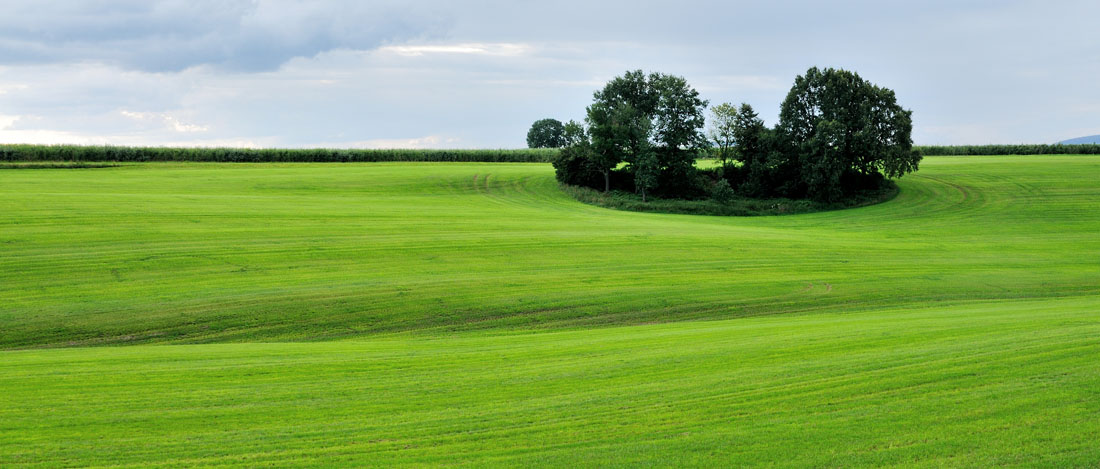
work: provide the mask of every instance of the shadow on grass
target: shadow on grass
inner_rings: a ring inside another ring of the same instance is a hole
[[[606,193],[585,187],[561,185],[562,190],[581,202],[606,208],[629,211],[680,214],[721,216],[759,216],[800,214],[853,208],[873,205],[891,200],[899,194],[899,187],[892,181],[887,181],[886,185],[880,189],[861,191],[840,202],[829,203],[781,198],[762,199],[739,197],[723,202],[712,199],[695,200],[650,198],[644,203],[637,194],[620,191],[613,191]]]

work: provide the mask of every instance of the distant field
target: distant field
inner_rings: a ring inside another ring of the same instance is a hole
[[[582,204],[561,193],[547,164],[479,163],[259,164],[151,163],[98,168],[0,169],[0,349],[0,452],[0,466],[352,463],[607,464],[705,465],[757,462],[800,465],[1096,465],[1100,459],[1100,226],[1100,155],[927,157],[920,172],[900,179],[901,194],[891,202],[857,209],[782,217],[725,218],[612,211]]]

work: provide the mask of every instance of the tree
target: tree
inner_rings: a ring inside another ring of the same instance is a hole
[[[582,124],[572,120],[571,120],[564,124],[562,133],[563,141],[563,147],[567,147],[589,142],[586,130]]]
[[[529,148],[559,148],[565,145],[563,124],[558,120],[550,118],[535,120],[527,134],[527,143]]]
[[[595,156],[594,164],[605,176],[605,191],[610,189],[610,172],[622,162],[629,163],[628,169],[634,173],[636,188],[640,184],[648,190],[656,189],[658,177],[648,174],[638,175],[637,168],[654,169],[656,176],[663,175],[665,180],[690,179],[694,174],[694,163],[697,152],[706,146],[706,139],[700,130],[705,122],[703,114],[706,104],[683,78],[655,73],[647,75],[639,69],[611,79],[603,89],[594,92],[594,103],[588,107],[586,121],[588,125]],[[639,157],[648,156],[652,152],[657,161],[639,164]]]
[[[739,107],[734,107],[729,130],[732,138],[737,144],[733,154],[736,159],[746,166],[753,166],[762,164],[762,156],[766,154],[766,150],[763,146],[762,134],[766,129],[763,121],[749,104],[742,103]]]
[[[649,81],[641,70],[628,72],[609,81],[604,88],[595,92],[593,104],[588,107],[586,121],[588,125],[593,148],[593,164],[604,176],[605,183],[604,192],[610,191],[610,172],[623,162],[632,163],[635,155],[641,154],[649,150],[649,136],[651,129],[651,116],[657,105],[657,99],[653,92]]]
[[[684,198],[720,194],[723,199],[734,191],[757,197],[781,196],[831,202],[862,189],[879,188],[886,177],[895,178],[916,170],[922,156],[911,148],[911,112],[898,106],[893,91],[868,83],[853,72],[813,68],[797,78],[782,105],[779,125],[769,129],[750,105],[722,103],[711,110],[713,119],[707,133],[703,132],[707,102],[682,77],[633,70],[616,77],[595,93],[585,116],[586,127],[572,121],[562,127],[562,155],[554,163],[559,181],[592,187],[610,191],[612,187],[629,187],[618,176],[632,176],[634,189],[646,200],[650,195]],[[724,170],[707,174],[694,168],[695,158],[714,142]],[[705,175],[720,177],[724,182],[707,183]],[[728,165],[731,158],[742,164]]]
[[[733,158],[741,163],[741,171],[744,176],[742,192],[757,195],[765,195],[769,192],[770,166],[769,156],[772,149],[769,137],[769,129],[764,125],[763,121],[749,104],[743,103],[736,107],[731,106],[732,113],[730,117],[729,132],[736,146],[733,150]]]
[[[710,109],[712,118],[709,123],[707,130],[707,135],[717,148],[717,158],[723,167],[726,166],[728,160],[732,159],[734,146],[736,143],[734,132],[735,117],[738,111],[737,107],[729,103],[722,103]]]
[[[627,144],[624,139],[627,132],[621,127],[627,125],[623,120],[624,114],[629,114],[633,109],[628,106],[613,108],[607,103],[596,102],[588,107],[586,120],[589,126],[589,133],[592,151],[590,157],[591,165],[604,176],[604,192],[608,192],[610,188],[610,171],[614,169],[624,160]]]
[[[689,197],[691,192],[704,192],[697,182],[695,162],[699,155],[709,147],[708,142],[703,130],[705,123],[705,110],[708,102],[700,98],[698,92],[689,85],[683,77],[652,73],[650,77],[651,85],[657,96],[657,106],[654,113],[654,138],[661,177],[662,190]]]
[[[842,179],[849,175],[872,176],[884,172],[886,177],[896,178],[917,169],[921,155],[912,149],[911,130],[911,112],[898,105],[893,91],[873,85],[852,72],[829,68],[823,70],[813,67],[803,76],[796,77],[795,83],[781,106],[779,130],[792,142],[792,150],[798,154],[788,156],[796,160],[809,197],[823,201],[835,201],[844,193]]]
[[[634,169],[635,177],[635,186],[642,198],[642,203],[647,202],[647,194],[653,190],[658,184],[658,180],[659,168],[656,154],[651,148],[645,150],[640,154],[635,157]]]
[[[564,146],[552,162],[555,169],[555,175],[558,181],[565,184],[584,186],[594,186],[593,179],[602,172],[594,166],[594,150],[586,130],[580,123],[570,120],[563,127]]]

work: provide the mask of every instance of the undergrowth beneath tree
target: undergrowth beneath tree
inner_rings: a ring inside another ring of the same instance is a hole
[[[899,194],[899,187],[892,181],[887,180],[881,187],[857,192],[837,202],[827,203],[804,199],[770,198],[765,199],[736,196],[726,201],[711,199],[690,200],[682,199],[664,199],[650,196],[645,203],[638,194],[614,190],[606,193],[585,187],[561,184],[561,189],[580,202],[612,209],[630,211],[698,215],[729,216],[759,216],[800,214],[853,208],[873,205],[891,200]]]

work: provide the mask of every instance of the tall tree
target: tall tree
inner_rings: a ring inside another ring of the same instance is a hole
[[[593,104],[588,107],[586,119],[593,148],[593,164],[604,176],[604,192],[610,191],[610,172],[623,162],[632,163],[635,155],[641,154],[649,150],[649,137],[651,129],[650,117],[657,106],[657,99],[645,74],[640,70],[626,72],[622,77],[616,77],[607,83],[604,88],[595,92]]]
[[[624,150],[626,143],[623,139],[624,132],[622,128],[621,108],[612,107],[609,103],[597,101],[588,107],[586,120],[588,124],[592,151],[590,158],[592,167],[602,174],[604,181],[604,192],[608,192],[610,188],[610,171],[616,168],[624,159]]]
[[[798,76],[781,107],[779,128],[794,145],[801,175],[810,197],[824,201],[834,201],[843,194],[842,177],[848,173],[866,175],[882,172],[888,177],[898,177],[917,169],[921,155],[912,150],[911,129],[911,112],[898,106],[893,91],[873,85],[852,72],[829,68],[822,70],[815,67],[808,70],[804,76]]]
[[[733,154],[734,158],[741,162],[743,166],[751,168],[762,164],[767,150],[763,145],[762,135],[766,128],[763,121],[749,104],[743,103],[738,107],[734,107],[732,113],[729,132],[732,138],[737,144]]]
[[[658,160],[663,170],[686,175],[691,172],[699,152],[707,147],[707,140],[702,130],[705,124],[704,111],[708,103],[699,97],[699,93],[681,77],[656,73],[650,75],[651,88],[656,95],[657,106],[654,111],[654,139],[658,146]]]
[[[628,162],[638,184],[638,157],[653,152],[656,159],[655,167],[658,174],[677,175],[690,180],[697,152],[706,146],[706,139],[701,130],[705,122],[703,113],[706,103],[683,78],[655,73],[647,75],[640,70],[633,70],[613,79],[602,89],[594,93],[594,103],[589,106],[586,119],[589,126],[593,147],[597,155],[595,164],[605,176],[605,191],[610,189],[610,171],[623,162]],[[647,181],[647,190],[657,187],[655,180],[651,184]]]
[[[565,145],[564,132],[564,126],[560,121],[550,118],[536,120],[532,125],[527,134],[527,143],[529,148],[559,148]]]
[[[707,136],[717,149],[716,156],[722,166],[725,166],[729,160],[733,158],[733,152],[736,141],[734,133],[735,117],[738,111],[737,107],[729,103],[721,103],[711,108],[711,118],[707,127]]]
[[[641,196],[643,202],[647,202],[647,196],[658,184],[659,167],[656,154],[652,148],[647,148],[641,153],[635,156],[634,168],[636,189]]]
[[[749,104],[743,102],[739,107],[733,107],[730,128],[733,140],[737,143],[732,156],[741,163],[741,170],[744,175],[742,192],[755,195],[763,195],[769,192],[771,188],[767,187],[770,176],[769,154],[772,150],[769,137],[769,129],[764,125],[763,121]]]

